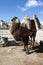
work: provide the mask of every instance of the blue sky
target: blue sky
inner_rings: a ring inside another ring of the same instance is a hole
[[[20,20],[24,19],[22,18],[27,15],[31,17],[29,18],[33,18],[33,16],[35,13],[38,17],[40,21],[43,21],[43,0],[0,0],[0,20],[3,19],[1,20],[10,21],[13,17],[17,16]]]

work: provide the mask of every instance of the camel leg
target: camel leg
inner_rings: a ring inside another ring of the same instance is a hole
[[[28,44],[27,46],[26,44],[26,54],[29,54]]]
[[[26,36],[24,42],[26,50],[26,54],[30,54],[28,46],[29,36]]]
[[[24,38],[23,36],[24,48],[24,49],[28,55],[28,42],[29,38],[30,37],[26,36]]]
[[[26,47],[24,43],[24,47],[23,51],[26,51]]]
[[[33,50],[34,48],[35,40],[35,36],[33,36]]]
[[[28,43],[26,46],[26,54],[31,54],[31,52],[29,52]]]
[[[31,39],[34,37],[30,36],[30,50],[32,50],[32,44],[33,40]]]

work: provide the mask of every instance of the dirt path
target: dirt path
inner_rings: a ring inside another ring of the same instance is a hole
[[[43,53],[39,53],[33,52],[35,53],[29,54],[28,55],[22,50],[23,48],[23,46],[11,46],[9,47],[0,47],[0,65],[43,65]]]

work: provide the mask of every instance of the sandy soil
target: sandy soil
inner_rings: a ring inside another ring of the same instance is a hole
[[[0,65],[43,65],[43,51],[42,52],[39,51],[39,52],[36,52],[35,50],[32,50],[33,51],[33,53],[29,54],[28,55],[23,51],[23,46],[9,46],[9,47],[0,47]],[[43,30],[40,31],[40,29],[37,34],[36,40],[38,40],[38,41],[42,40],[43,41]],[[5,35],[3,34],[4,36],[7,36],[9,37],[12,38],[12,36],[11,35],[9,36],[10,33],[8,31],[5,30],[6,31],[6,34]],[[2,36],[2,34],[1,33],[2,33],[2,30],[0,34]],[[4,33],[4,31],[3,32]],[[8,33],[7,33],[8,32]],[[40,33],[39,33],[40,32]],[[8,35],[7,34],[8,34]],[[40,49],[39,49],[40,50]],[[43,49],[42,49],[43,50]],[[35,52],[34,52],[35,51]]]
[[[23,50],[23,46],[10,46],[8,47],[0,47],[0,65],[43,65],[43,51],[42,53],[38,52],[40,53],[34,52],[32,53],[27,55]],[[32,51],[34,51],[33,49]]]

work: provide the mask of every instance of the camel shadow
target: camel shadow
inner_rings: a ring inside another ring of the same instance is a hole
[[[33,47],[35,48],[31,50],[31,53],[35,53],[33,52],[39,53],[43,53],[43,41],[40,41],[40,45]],[[23,46],[23,42],[21,41],[17,42],[13,40],[14,41],[8,41],[8,44],[7,42],[6,47],[11,46]]]
[[[34,52],[40,53],[43,53],[43,41],[40,41],[40,44],[37,48],[39,49]]]
[[[35,52],[38,53],[43,53],[43,41],[40,41],[40,45],[36,46],[33,46],[35,47],[31,50],[30,54],[31,52],[31,54]]]
[[[23,42],[21,41],[17,42],[13,40],[14,41],[7,41],[9,42],[5,45],[8,46],[22,46],[23,44]]]

